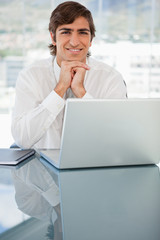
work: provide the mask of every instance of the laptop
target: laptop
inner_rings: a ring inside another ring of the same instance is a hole
[[[52,164],[59,169],[64,169],[96,167],[117,166],[126,165],[157,164],[160,160],[160,99],[80,99],[68,99],[66,102],[60,149],[40,149],[39,151],[40,155]]]

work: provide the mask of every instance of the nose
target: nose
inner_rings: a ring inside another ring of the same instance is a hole
[[[70,40],[70,45],[74,46],[72,47],[77,47],[78,46],[80,41],[79,40],[78,34],[76,33],[72,33]]]

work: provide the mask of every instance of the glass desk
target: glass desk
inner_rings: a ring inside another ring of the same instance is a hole
[[[0,240],[42,240],[46,239],[67,240],[160,240],[160,178],[159,169],[156,165],[142,166],[101,168],[91,169],[69,170],[58,170],[45,161],[38,157],[36,157],[17,168],[0,168]]]

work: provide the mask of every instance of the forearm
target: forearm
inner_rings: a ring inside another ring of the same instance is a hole
[[[64,101],[63,99],[58,101],[56,95],[51,93],[43,102],[36,107],[28,109],[26,112],[24,108],[23,112],[21,107],[16,106],[13,114],[12,125],[12,133],[15,140],[17,144],[23,148],[29,148],[31,147],[40,140],[49,128],[54,122],[54,121],[58,115],[62,110],[64,106]]]

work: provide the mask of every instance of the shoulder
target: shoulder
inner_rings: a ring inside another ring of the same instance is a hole
[[[104,97],[110,98],[111,97],[116,98],[114,97],[119,97],[123,96],[123,98],[126,94],[126,88],[122,75],[115,69],[107,64],[90,57],[88,60],[88,64],[90,67],[90,69],[88,75],[88,82],[94,82],[94,85],[98,86],[95,88],[102,92],[101,96]]]
[[[95,59],[91,57],[89,57],[88,61],[88,65],[89,65],[91,69],[90,70],[95,76],[100,74],[100,75],[105,77],[106,76],[108,80],[114,78],[122,79],[123,78],[122,76],[116,69],[105,63]]]
[[[42,59],[35,62],[23,69],[20,73],[22,73],[23,75],[23,73],[27,74],[28,73],[41,72],[45,70],[49,70],[47,69],[51,68],[53,60],[53,57],[50,57],[46,59]]]
[[[90,66],[92,70],[97,71],[105,71],[107,73],[108,71],[108,73],[112,72],[116,74],[119,74],[119,72],[111,66],[105,63],[95,59],[93,57],[89,57],[88,61],[89,65]]]
[[[45,81],[49,81],[50,78],[52,78],[52,73],[53,75],[52,69],[53,69],[52,65],[53,61],[53,57],[51,57],[49,58],[40,60],[33,63],[22,70],[20,72],[18,78],[16,82],[16,85],[26,85],[30,84],[30,85],[43,83],[45,79]]]

